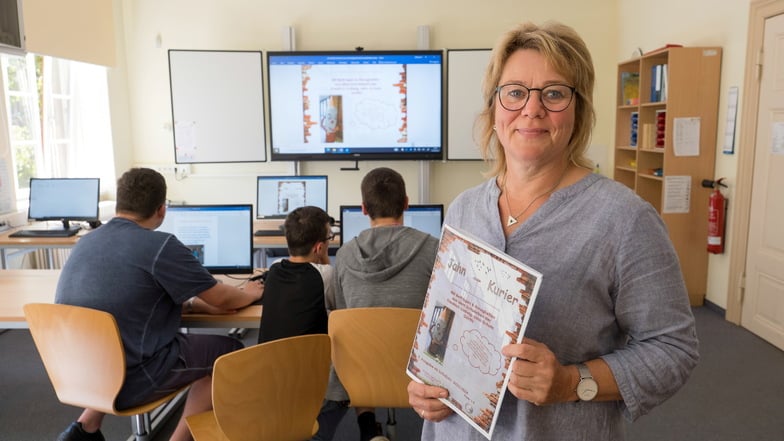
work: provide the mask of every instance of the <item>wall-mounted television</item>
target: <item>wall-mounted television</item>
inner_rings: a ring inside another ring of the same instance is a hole
[[[158,229],[175,235],[183,244],[190,248],[194,255],[211,274],[245,274],[253,272],[253,234],[252,230],[253,216],[253,206],[248,204],[224,205],[168,205],[164,221]]]
[[[431,50],[397,51],[267,52],[271,160],[442,160],[444,148],[443,121],[443,51]]]

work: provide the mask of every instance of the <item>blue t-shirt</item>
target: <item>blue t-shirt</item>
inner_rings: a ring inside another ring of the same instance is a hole
[[[89,307],[111,313],[116,319],[124,345],[126,360],[126,378],[123,388],[142,395],[154,390],[175,364],[180,352],[175,338],[180,327],[182,303],[214,286],[217,282],[182,243],[172,234],[144,229],[134,222],[123,218],[114,218],[109,222],[81,238],[73,249],[61,272],[55,298],[56,303]]]

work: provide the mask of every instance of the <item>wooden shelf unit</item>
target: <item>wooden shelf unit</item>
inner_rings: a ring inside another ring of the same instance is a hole
[[[619,63],[613,177],[636,192],[642,198],[652,204],[662,217],[678,254],[692,305],[703,305],[707,287],[708,254],[706,249],[708,201],[711,190],[701,187],[702,179],[714,179],[722,48],[717,47],[672,47]],[[699,151],[697,156],[676,156],[673,147],[675,120],[682,118],[699,118]],[[667,177],[688,176],[692,179],[689,195],[689,209],[687,213],[664,213]],[[639,73],[639,101],[632,104],[624,99],[621,78],[625,72]],[[652,69],[654,65],[667,65],[664,77],[666,94],[661,101],[651,101]],[[655,147],[655,133],[650,135],[651,129],[657,131],[657,114],[663,111],[667,115],[660,119],[664,122],[663,147]],[[632,141],[632,112],[637,112],[637,126],[636,145]],[[654,169],[662,169],[660,175],[654,173]]]

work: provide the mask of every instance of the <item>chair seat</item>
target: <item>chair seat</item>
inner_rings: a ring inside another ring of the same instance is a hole
[[[195,441],[304,441],[310,439],[318,430],[317,418],[326,392],[330,366],[330,337],[324,334],[291,337],[260,344],[226,354],[216,360],[213,371],[212,395],[213,411],[187,417],[186,421]]]
[[[396,432],[395,408],[403,408],[410,407],[407,389],[410,379],[405,372],[415,334],[421,315],[421,310],[409,308],[380,307],[336,309],[330,313],[328,329],[332,344],[332,359],[335,371],[348,394],[351,407],[387,408],[386,434],[389,439],[394,441]]]
[[[207,411],[198,414],[192,415],[186,418],[186,422],[191,433],[195,441],[229,441],[223,434],[218,425],[215,415],[213,411]]]
[[[121,337],[115,318],[107,312],[89,308],[62,304],[31,303],[24,306],[25,317],[35,344],[59,401],[65,404],[120,416],[133,416],[132,423],[137,439],[146,440],[160,427],[158,423],[167,416],[164,412],[157,413],[158,418],[147,418],[149,413],[183,393],[187,387],[152,402],[122,410],[115,408],[115,401],[125,379],[125,355]],[[165,410],[171,410],[180,403],[176,401]]]
[[[332,340],[332,361],[336,372],[349,396],[352,407],[409,408],[407,387],[410,380],[406,373],[409,355],[421,313],[420,309],[383,307],[341,309],[331,312],[329,318],[329,334]]]
[[[187,391],[188,386],[183,388],[152,402],[126,409],[118,410],[117,408],[112,414],[119,416],[132,416],[140,414],[148,413],[176,398],[178,395]]]

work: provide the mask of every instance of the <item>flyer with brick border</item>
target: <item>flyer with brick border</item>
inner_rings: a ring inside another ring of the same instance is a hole
[[[449,397],[441,400],[490,440],[507,385],[511,359],[501,355],[501,347],[514,342],[521,343],[542,277],[540,273],[513,258],[450,226],[444,225],[437,255],[407,368],[407,374],[416,381],[444,387],[449,391]]]

